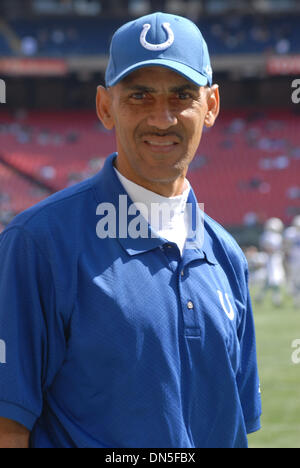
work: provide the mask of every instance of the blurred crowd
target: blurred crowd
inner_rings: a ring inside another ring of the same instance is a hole
[[[290,226],[285,227],[282,221],[278,218],[271,218],[267,220],[260,238],[259,248],[254,246],[248,247],[245,251],[249,266],[250,278],[250,285],[255,287],[256,292],[254,298],[255,302],[261,303],[266,297],[270,295],[274,306],[281,306],[286,293],[292,297],[293,303],[296,309],[300,310],[300,214],[294,217]]]

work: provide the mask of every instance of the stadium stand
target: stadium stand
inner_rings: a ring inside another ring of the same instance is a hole
[[[95,115],[93,83],[101,83],[112,33],[127,20],[130,8],[142,4],[154,7],[159,4],[164,8],[173,2],[145,1],[64,1],[2,0],[0,4],[0,63],[4,57],[33,57],[33,61],[19,60],[16,74],[14,59],[9,72],[4,68],[10,93],[5,107],[0,108],[0,186],[1,198],[0,213],[5,212],[5,224],[10,216],[6,213],[23,210],[45,196],[91,175],[101,168],[105,157],[116,149],[113,136],[102,128]],[[273,56],[292,58],[300,54],[300,11],[299,2],[292,0],[281,1],[273,0],[239,2],[216,0],[199,0],[204,9],[198,11],[192,19],[197,22],[207,41],[212,54],[218,82],[234,80],[234,84],[222,99],[228,105],[222,112],[215,127],[205,134],[191,167],[189,177],[200,201],[205,203],[205,211],[228,227],[260,225],[271,216],[278,216],[287,224],[300,210],[300,162],[299,117],[290,106],[290,82],[271,81],[283,71],[269,71],[268,59]],[[58,59],[58,66],[63,68],[52,81],[41,70],[44,61],[41,57]],[[182,6],[182,12],[189,12],[188,6],[198,2],[177,0],[172,3]],[[87,7],[94,8],[96,4],[102,4],[102,11],[87,15]],[[57,97],[56,111],[46,111]],[[274,110],[271,96],[273,91],[279,110]],[[23,62],[30,62],[32,80],[27,68],[23,69]],[[19,106],[37,110],[15,112]],[[244,106],[260,107],[260,113]],[[261,106],[262,97],[267,104]],[[284,13],[279,7],[284,4]]]
[[[48,17],[42,18],[37,17],[33,18],[9,20],[7,24],[19,39],[21,44],[20,53],[26,55],[37,56],[58,57],[82,55],[103,55],[107,52],[112,33],[123,23],[125,19],[98,17]],[[280,54],[295,53],[300,52],[300,41],[298,32],[300,15],[283,15],[268,17],[253,15],[234,15],[223,16],[221,23],[218,17],[207,17],[196,21],[207,40],[210,49],[214,55],[225,54],[249,54],[276,53]],[[4,56],[13,54],[19,55],[9,47],[5,38],[0,36],[0,54]]]
[[[284,110],[275,110],[262,113],[251,111],[232,111],[223,111],[216,125],[212,130],[206,131],[196,156],[190,169],[189,178],[196,192],[199,202],[205,203],[205,211],[224,225],[231,226],[260,224],[270,217],[276,216],[288,223],[296,213],[300,211],[300,155],[299,132],[300,116]],[[46,195],[77,182],[95,173],[102,167],[105,157],[115,150],[114,135],[104,130],[98,122],[94,113],[90,111],[48,112],[20,113],[17,117],[4,113],[0,113],[0,140],[2,169],[0,182],[2,197],[7,193],[13,210],[20,210],[37,202],[36,193]],[[16,177],[16,183],[6,182],[3,186],[3,180],[12,180]],[[21,180],[26,177],[26,183],[17,182]],[[9,173],[12,179],[7,179]]]
[[[5,36],[0,33],[0,52],[1,56],[10,56],[12,53],[12,51],[5,37]]]
[[[37,186],[19,174],[13,169],[0,162],[0,232],[9,222],[13,217],[30,206],[45,198],[49,192]]]

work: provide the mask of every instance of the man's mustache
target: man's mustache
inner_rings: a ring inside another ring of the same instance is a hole
[[[180,141],[180,143],[183,139],[183,137],[179,132],[175,131],[167,131],[151,130],[153,131],[148,131],[139,133],[138,137],[141,139],[148,139],[152,137],[169,137],[174,138],[175,136],[175,139]]]

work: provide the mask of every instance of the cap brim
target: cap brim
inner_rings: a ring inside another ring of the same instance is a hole
[[[106,86],[110,87],[115,85],[135,70],[149,66],[159,66],[167,68],[172,70],[180,74],[190,81],[199,86],[211,85],[211,82],[208,77],[201,74],[197,72],[191,68],[179,62],[163,59],[158,59],[156,60],[151,60],[140,62],[124,70],[111,81],[107,81]]]

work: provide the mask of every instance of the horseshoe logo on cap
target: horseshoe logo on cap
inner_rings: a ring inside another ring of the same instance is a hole
[[[171,28],[170,23],[164,22],[162,26],[168,35],[168,39],[163,43],[159,44],[152,44],[147,41],[146,38],[148,32],[151,28],[151,24],[144,24],[142,32],[140,38],[140,42],[142,46],[148,50],[153,51],[161,51],[165,50],[170,47],[173,43],[175,38],[173,32]]]

